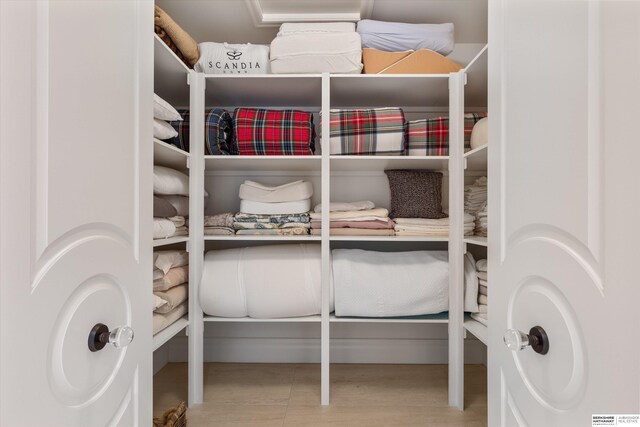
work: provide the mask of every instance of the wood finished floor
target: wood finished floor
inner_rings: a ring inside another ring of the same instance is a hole
[[[348,364],[331,366],[331,406],[320,407],[320,369],[318,364],[229,364],[207,363],[204,367],[204,404],[190,408],[187,414],[189,427],[212,426],[354,426],[404,426],[487,427],[486,367],[479,365],[465,365],[465,412],[447,407],[447,365],[356,365]],[[154,376],[154,416],[159,416],[167,408],[187,399],[187,365],[183,363],[170,363]]]

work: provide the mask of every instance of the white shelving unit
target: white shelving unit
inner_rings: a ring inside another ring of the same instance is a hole
[[[188,236],[175,236],[177,237],[172,237],[161,239],[154,239],[153,244],[154,248],[165,246],[173,245],[179,243],[183,243],[188,242],[189,238]]]
[[[169,65],[169,61],[180,61],[156,39],[156,67],[167,67],[156,71],[156,87],[162,88],[157,93],[175,106],[189,106],[191,111],[189,168],[191,180],[190,257],[189,365],[189,404],[201,403],[203,399],[203,381],[202,376],[204,323],[319,323],[321,331],[321,404],[329,404],[330,346],[330,324],[348,323],[357,324],[446,324],[449,331],[449,405],[463,409],[463,341],[465,332],[463,306],[463,260],[465,243],[475,243],[480,240],[464,238],[462,204],[465,169],[486,169],[486,149],[463,154],[463,115],[465,111],[478,111],[486,107],[486,46],[479,44],[458,44],[450,57],[465,67],[462,71],[448,75],[335,75],[323,74],[293,75],[205,75],[186,70],[182,63]],[[204,316],[196,300],[202,274],[204,250],[237,241],[255,245],[260,242],[301,242],[320,242],[322,258],[322,310],[320,315],[297,318],[274,319],[224,318]],[[450,271],[450,312],[441,315],[407,318],[339,318],[329,312],[330,249],[334,245],[373,245],[394,250],[396,242],[432,248],[434,244],[448,246]],[[385,169],[430,169],[444,172],[451,221],[450,235],[434,237],[392,236],[329,236],[327,207],[331,199],[333,183],[350,177],[382,175]],[[324,208],[322,236],[204,236],[202,226],[204,204],[205,174],[219,180],[280,174],[288,176],[313,177]],[[328,127],[329,108],[399,106],[411,113],[441,112],[450,116],[450,155],[441,157],[415,156],[331,156],[321,148],[328,146],[328,134],[319,132],[322,127]],[[204,156],[204,107],[222,107],[231,111],[237,107],[298,108],[320,114],[317,121],[316,156]],[[168,156],[171,147],[163,147]]]
[[[487,326],[467,316],[464,322],[464,327],[467,331],[475,336],[479,340],[484,344],[487,345],[488,341],[488,331]]]
[[[172,324],[165,329],[154,335],[153,340],[153,350],[156,350],[166,343],[172,338],[183,330],[189,325],[188,316],[184,316],[177,321]]]

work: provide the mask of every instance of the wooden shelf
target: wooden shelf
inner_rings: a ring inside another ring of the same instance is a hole
[[[488,241],[487,237],[481,236],[468,236],[464,238],[464,242],[470,244],[487,247],[488,245]]]
[[[190,69],[184,64],[158,36],[154,34],[154,92],[166,101],[175,107],[189,107],[189,87],[187,83],[187,77]]]
[[[320,236],[303,235],[293,236],[262,235],[204,235],[204,241],[319,241],[321,240]]]
[[[488,149],[488,145],[486,144],[476,148],[464,154],[464,157],[467,165],[466,170],[471,171],[481,171],[486,172],[488,163],[487,157]]]
[[[230,318],[211,316],[205,315],[203,319],[205,323],[206,322],[214,322],[237,323],[318,323],[322,320],[320,315],[316,315],[300,317],[279,318],[267,319],[260,319],[248,317],[234,318]]]
[[[189,236],[175,236],[177,237],[172,237],[164,239],[154,239],[153,242],[153,247],[157,247],[171,245],[173,244],[187,242],[189,238],[187,237]]]
[[[338,241],[361,242],[448,242],[448,236],[436,236],[432,237],[424,236],[330,236],[330,241]]]
[[[448,170],[449,156],[373,156],[331,155],[331,171],[381,171],[395,169],[424,169],[444,171]]]
[[[153,351],[155,351],[188,326],[189,323],[187,314],[185,316],[179,319],[175,322],[153,336]]]
[[[354,317],[336,317],[333,313],[330,317],[330,322],[337,323],[400,323],[398,324],[417,323],[421,324],[428,323],[444,324],[448,323],[448,312],[429,315],[415,316],[392,318],[376,318]]]
[[[487,346],[488,340],[488,328],[483,324],[471,318],[470,316],[466,315],[463,325],[466,330],[472,334],[479,340]]]
[[[154,165],[164,166],[178,170],[185,170],[188,168],[189,156],[190,154],[180,149],[175,146],[154,138]]]
[[[208,155],[203,157],[205,158],[205,169],[206,173],[225,172],[250,171],[254,173],[257,171],[298,171],[303,172],[316,171],[320,171],[321,165],[321,156],[241,156],[219,155]]]

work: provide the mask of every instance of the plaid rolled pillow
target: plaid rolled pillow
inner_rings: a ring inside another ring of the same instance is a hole
[[[312,113],[298,110],[277,110],[246,108],[237,108],[234,112],[234,145],[240,155],[313,155],[315,150],[315,130]]]
[[[406,154],[410,156],[447,156],[449,153],[449,117],[438,117],[432,119],[409,121],[406,128],[407,138],[407,147]],[[464,115],[464,152],[471,150],[470,144],[471,134],[474,126],[482,117],[487,117],[487,112],[483,113],[469,113]]]
[[[335,109],[330,111],[330,153],[337,155],[402,155],[405,148],[405,137],[404,132],[405,118],[402,109],[394,107],[390,108],[366,109],[347,109],[341,110]]]
[[[206,155],[234,155],[238,154],[236,148],[233,144],[233,122],[231,116],[225,109],[215,108],[208,111],[205,116],[205,138],[204,142]],[[179,134],[168,142],[188,152],[190,145],[189,141],[190,115],[189,110],[185,109],[181,109],[177,111],[183,116],[183,121],[174,121],[170,122]]]

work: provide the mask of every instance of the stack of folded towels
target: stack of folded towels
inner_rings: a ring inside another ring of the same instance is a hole
[[[204,215],[204,235],[232,235],[236,233],[233,227],[234,219],[234,214],[228,212],[212,215]]]
[[[475,228],[474,234],[478,236],[487,236],[488,227],[487,214],[487,203],[485,202],[480,210],[476,213]]]
[[[313,187],[310,182],[301,180],[277,186],[270,186],[247,180],[240,187],[239,196],[241,200],[240,205],[240,212],[233,217],[233,227],[238,235],[304,235],[309,234],[309,212],[311,205],[311,198],[313,194]]]
[[[394,229],[396,235],[401,236],[449,236],[449,217],[444,218],[433,219],[423,218],[398,218],[394,219],[395,223]],[[464,236],[473,235],[475,224],[473,215],[465,213],[464,218]]]
[[[483,206],[487,200],[487,177],[482,177],[475,180],[474,184],[465,186],[464,193],[464,211],[475,215]]]
[[[374,202],[368,201],[360,201],[348,203],[338,203],[332,202],[329,207],[330,215],[330,235],[371,236],[390,236],[394,235],[393,224],[388,215],[388,210],[383,208],[375,208]],[[320,235],[322,227],[321,213],[323,205],[319,204],[314,208],[314,212],[311,213],[311,235]]]
[[[181,172],[170,168],[159,166],[154,166],[154,200],[153,213],[154,217],[153,230],[153,238],[157,239],[188,235],[188,230],[186,226],[186,217],[189,211],[189,188],[188,177]]]
[[[154,296],[153,333],[156,334],[176,321],[186,314],[188,310],[188,281],[189,269],[188,264],[189,260],[187,251],[182,250],[154,251],[153,290]]]
[[[487,297],[488,293],[487,291],[488,287],[487,274],[487,259],[481,259],[476,262],[476,272],[478,279],[479,288],[478,301],[478,312],[470,314],[472,318],[486,325],[488,317],[487,312],[487,304],[488,300]]]

